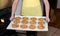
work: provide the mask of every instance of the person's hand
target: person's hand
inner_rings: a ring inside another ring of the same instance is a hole
[[[12,16],[11,15],[10,20],[13,20],[14,18],[14,16]]]
[[[49,17],[46,17],[46,21],[49,22],[50,22],[50,21]]]

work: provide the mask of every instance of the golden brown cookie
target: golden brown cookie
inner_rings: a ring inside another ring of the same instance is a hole
[[[17,17],[14,19],[19,20],[21,19],[21,17]]]
[[[23,21],[29,20],[28,19],[28,17],[23,17]]]
[[[34,21],[38,19],[34,17],[32,18],[29,19],[33,21]]]
[[[12,24],[12,28],[16,28],[20,26],[16,23],[14,24]]]
[[[27,25],[20,25],[21,28],[26,29],[27,27]]]
[[[22,19],[20,17],[17,17],[14,19],[14,23],[20,23],[20,19]]]
[[[38,22],[39,25],[44,25],[46,23],[44,22]]]
[[[44,18],[38,18],[39,21],[44,21]]]
[[[20,23],[20,20],[15,20],[14,23]]]
[[[37,27],[34,25],[30,25],[29,28],[31,29],[35,29]]]
[[[20,20],[14,20],[14,23],[20,23]]]
[[[30,21],[30,24],[36,24],[36,21]]]
[[[44,26],[38,25],[38,29],[44,29]]]
[[[27,24],[29,22],[27,21],[22,21],[23,24]]]

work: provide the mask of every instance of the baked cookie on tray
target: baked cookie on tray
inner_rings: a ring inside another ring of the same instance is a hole
[[[26,29],[28,26],[26,25],[20,25],[20,28]]]
[[[33,21],[37,20],[37,18],[36,17],[32,17],[32,18],[29,19]]]
[[[17,17],[14,19],[14,23],[20,23],[21,17]]]
[[[30,23],[31,25],[36,24],[36,21],[30,21]]]
[[[35,29],[37,27],[34,25],[30,25],[29,28],[31,29]]]
[[[16,28],[20,26],[16,23],[14,23],[13,25],[12,23],[12,28]]]
[[[38,27],[37,25],[38,29],[44,29],[44,26],[38,25]]]

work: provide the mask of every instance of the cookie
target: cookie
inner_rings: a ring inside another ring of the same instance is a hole
[[[44,21],[44,18],[38,18],[39,21]]]
[[[14,24],[12,24],[12,28],[16,28],[20,26],[16,23]]]
[[[23,21],[29,20],[28,19],[28,17],[23,17]]]
[[[21,18],[20,17],[16,17],[14,20],[14,23],[20,23]]]
[[[14,20],[14,23],[20,23],[20,20]]]
[[[17,17],[14,19],[19,20],[21,19],[21,17]]]
[[[22,21],[22,24],[27,24],[29,22],[27,21]]]
[[[31,29],[35,29],[37,27],[34,25],[30,25],[29,28]]]
[[[44,26],[38,25],[38,29],[44,29]]]
[[[27,25],[20,25],[21,28],[26,29],[27,27]]]
[[[34,21],[38,19],[34,17],[32,18],[29,19],[33,21]]]
[[[36,21],[30,21],[30,24],[36,24]]]
[[[44,22],[38,22],[39,25],[44,25],[46,23]]]

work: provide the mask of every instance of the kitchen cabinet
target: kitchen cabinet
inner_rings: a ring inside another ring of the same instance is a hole
[[[54,12],[51,11],[51,15],[50,15],[52,20],[54,21],[52,22],[50,22],[49,25],[60,29],[60,0],[55,0],[55,1],[54,5],[55,3],[54,8],[55,6],[54,10],[53,8]],[[51,0],[51,2],[52,2],[52,1]],[[53,17],[53,18],[52,19],[52,17]]]

